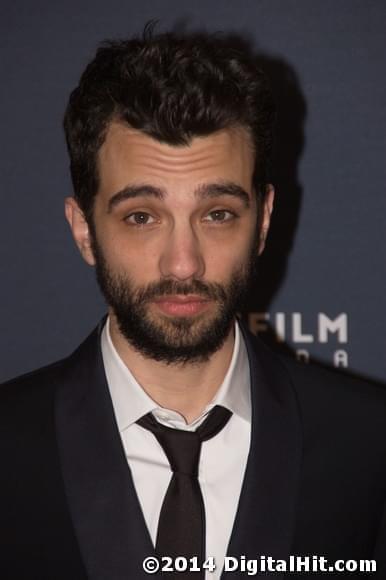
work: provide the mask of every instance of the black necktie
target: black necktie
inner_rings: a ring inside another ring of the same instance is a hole
[[[160,424],[150,412],[137,421],[139,425],[151,431],[155,436],[162,447],[169,461],[173,474],[170,482],[161,508],[156,541],[156,552],[160,557],[169,556],[173,558],[183,556],[187,558],[198,557],[198,567],[205,560],[205,510],[198,478],[198,466],[202,442],[215,436],[226,424],[232,413],[223,407],[215,406],[201,425],[194,431],[189,431],[170,428]],[[181,580],[191,577],[191,573],[178,572],[175,576],[171,573],[167,574],[168,578],[177,578]],[[204,577],[204,571],[193,575],[196,579]]]

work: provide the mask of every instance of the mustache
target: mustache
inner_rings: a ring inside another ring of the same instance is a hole
[[[193,280],[187,284],[176,280],[167,279],[151,283],[144,288],[136,291],[136,299],[141,302],[151,300],[169,295],[188,295],[192,294],[200,296],[206,299],[217,300],[226,300],[226,293],[222,285],[217,283],[206,283],[200,280]]]

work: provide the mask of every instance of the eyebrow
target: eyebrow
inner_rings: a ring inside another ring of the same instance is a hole
[[[245,207],[248,208],[250,207],[250,197],[248,193],[239,185],[233,182],[229,181],[222,182],[218,182],[200,185],[195,191],[195,196],[202,198],[212,198],[219,197],[224,195],[228,196],[235,197],[242,201]]]
[[[165,193],[162,189],[146,184],[135,186],[127,186],[113,195],[109,200],[108,205],[107,212],[109,213],[119,204],[128,199],[139,197],[147,197],[152,196],[162,200],[165,196]]]
[[[225,181],[199,185],[194,192],[195,197],[203,199],[219,197],[224,195],[237,198],[242,201],[245,208],[250,208],[250,195],[239,185],[230,181]],[[139,184],[125,187],[116,193],[109,199],[107,211],[109,214],[119,204],[128,199],[139,197],[154,197],[162,201],[167,195],[166,191],[160,188],[147,184]]]

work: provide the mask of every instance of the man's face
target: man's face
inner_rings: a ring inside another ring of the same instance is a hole
[[[80,227],[80,213],[73,200],[67,213],[77,242],[87,262],[96,266],[97,278],[121,333],[133,347],[147,357],[169,363],[204,361],[223,344],[230,331],[235,314],[240,307],[251,278],[254,261],[264,242],[257,231],[257,204],[252,182],[254,155],[248,133],[242,129],[224,130],[203,138],[194,138],[188,146],[172,146],[163,144],[121,123],[115,122],[110,125],[98,157],[100,185],[95,201],[92,232],[88,231],[85,223]],[[263,211],[263,233],[267,231],[272,200],[268,194]]]

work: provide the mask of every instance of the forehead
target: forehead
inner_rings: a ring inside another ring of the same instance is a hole
[[[222,130],[205,137],[194,137],[188,145],[174,146],[162,143],[137,130],[118,122],[112,122],[108,128],[104,142],[98,154],[98,168],[100,184],[99,191],[102,195],[112,194],[131,183],[148,182],[167,188],[176,183],[187,191],[194,183],[219,180],[232,180],[247,189],[251,188],[254,160],[252,142],[247,130],[240,128]]]

